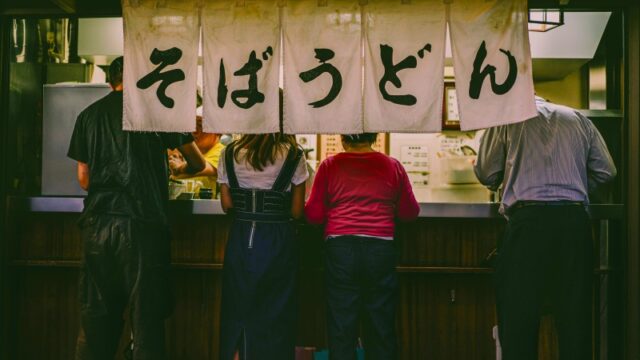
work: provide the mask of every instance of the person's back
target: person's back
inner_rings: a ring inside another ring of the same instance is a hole
[[[325,223],[325,235],[343,235],[356,234],[392,238],[394,234],[396,217],[403,220],[415,217],[413,205],[409,198],[411,188],[401,164],[397,160],[378,152],[357,153],[353,152],[344,152],[326,159],[319,167],[315,180],[326,192],[318,191],[312,192],[306,210],[307,220],[312,223]],[[322,200],[317,197],[324,196]]]
[[[238,149],[238,159],[234,159],[234,168],[237,178],[239,187],[245,189],[257,189],[266,190],[271,189],[274,183],[285,163],[288,154],[289,146],[277,152],[273,163],[266,163],[260,170],[253,168],[251,164],[246,161],[246,149]],[[305,172],[296,168],[296,173],[292,182],[297,183],[302,177],[306,178]],[[226,147],[221,153],[220,158],[224,160],[224,155],[228,153]],[[221,160],[219,163],[223,173],[225,163]],[[222,183],[227,183],[228,181],[225,175],[224,179],[218,179]],[[290,191],[290,185],[288,184],[286,191]],[[302,162],[301,166],[306,163]]]
[[[589,204],[588,192],[598,184],[606,182],[615,176],[615,170],[602,138],[592,122],[577,111],[568,107],[549,103],[539,98],[536,100],[539,116],[522,122],[488,129],[484,135],[475,169],[479,180],[493,190],[503,184],[503,210],[507,209],[518,201],[527,200],[550,201],[574,201]]]
[[[177,147],[190,140],[185,134],[161,134],[153,132],[127,132],[122,130],[122,106],[123,96],[121,91],[114,91],[85,109],[79,116],[75,132],[83,132],[73,137],[69,155],[89,165],[89,174],[90,184],[85,202],[85,213],[97,213],[128,216],[151,222],[166,222],[166,209],[168,197],[167,179],[169,172],[166,157],[166,149]]]

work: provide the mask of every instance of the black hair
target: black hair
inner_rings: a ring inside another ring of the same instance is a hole
[[[378,133],[363,133],[359,134],[341,135],[341,139],[346,143],[351,144],[358,144],[365,143],[370,144],[370,145],[375,143],[377,138]]]
[[[122,84],[123,78],[123,69],[124,65],[122,55],[113,60],[109,66],[108,75],[108,82],[114,87],[118,85]]]

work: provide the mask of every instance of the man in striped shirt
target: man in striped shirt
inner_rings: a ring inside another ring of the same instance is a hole
[[[613,179],[616,174],[616,169],[602,137],[591,121],[574,109],[549,103],[536,97],[538,116],[523,122],[488,129],[482,138],[475,171],[479,181],[495,192],[502,184],[503,194],[500,210],[508,219],[505,236],[499,250],[496,272],[496,299],[500,338],[504,360],[520,360],[537,359],[539,321],[543,303],[550,303],[559,337],[560,359],[591,359],[591,294],[593,263],[593,245],[590,221],[586,208],[589,202],[588,194],[598,186]]]

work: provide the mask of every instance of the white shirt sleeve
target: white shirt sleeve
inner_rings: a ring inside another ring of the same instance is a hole
[[[300,159],[297,166],[291,181],[294,185],[298,185],[304,182],[308,179],[309,175],[308,168],[307,169],[307,164],[304,154]]]
[[[228,185],[229,183],[225,168],[225,153],[226,147],[221,151],[218,163],[217,172],[218,176],[216,181],[220,184],[226,184]]]

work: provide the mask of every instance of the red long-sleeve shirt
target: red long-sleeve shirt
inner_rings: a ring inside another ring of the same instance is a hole
[[[378,152],[352,153],[339,153],[323,161],[317,172],[309,199],[305,207],[305,212],[308,222],[314,224],[325,224],[325,236],[336,235],[365,235],[379,237],[392,238],[394,234],[395,218],[405,222],[416,218],[419,212],[419,206],[412,191],[411,185],[404,169],[397,160]]]

